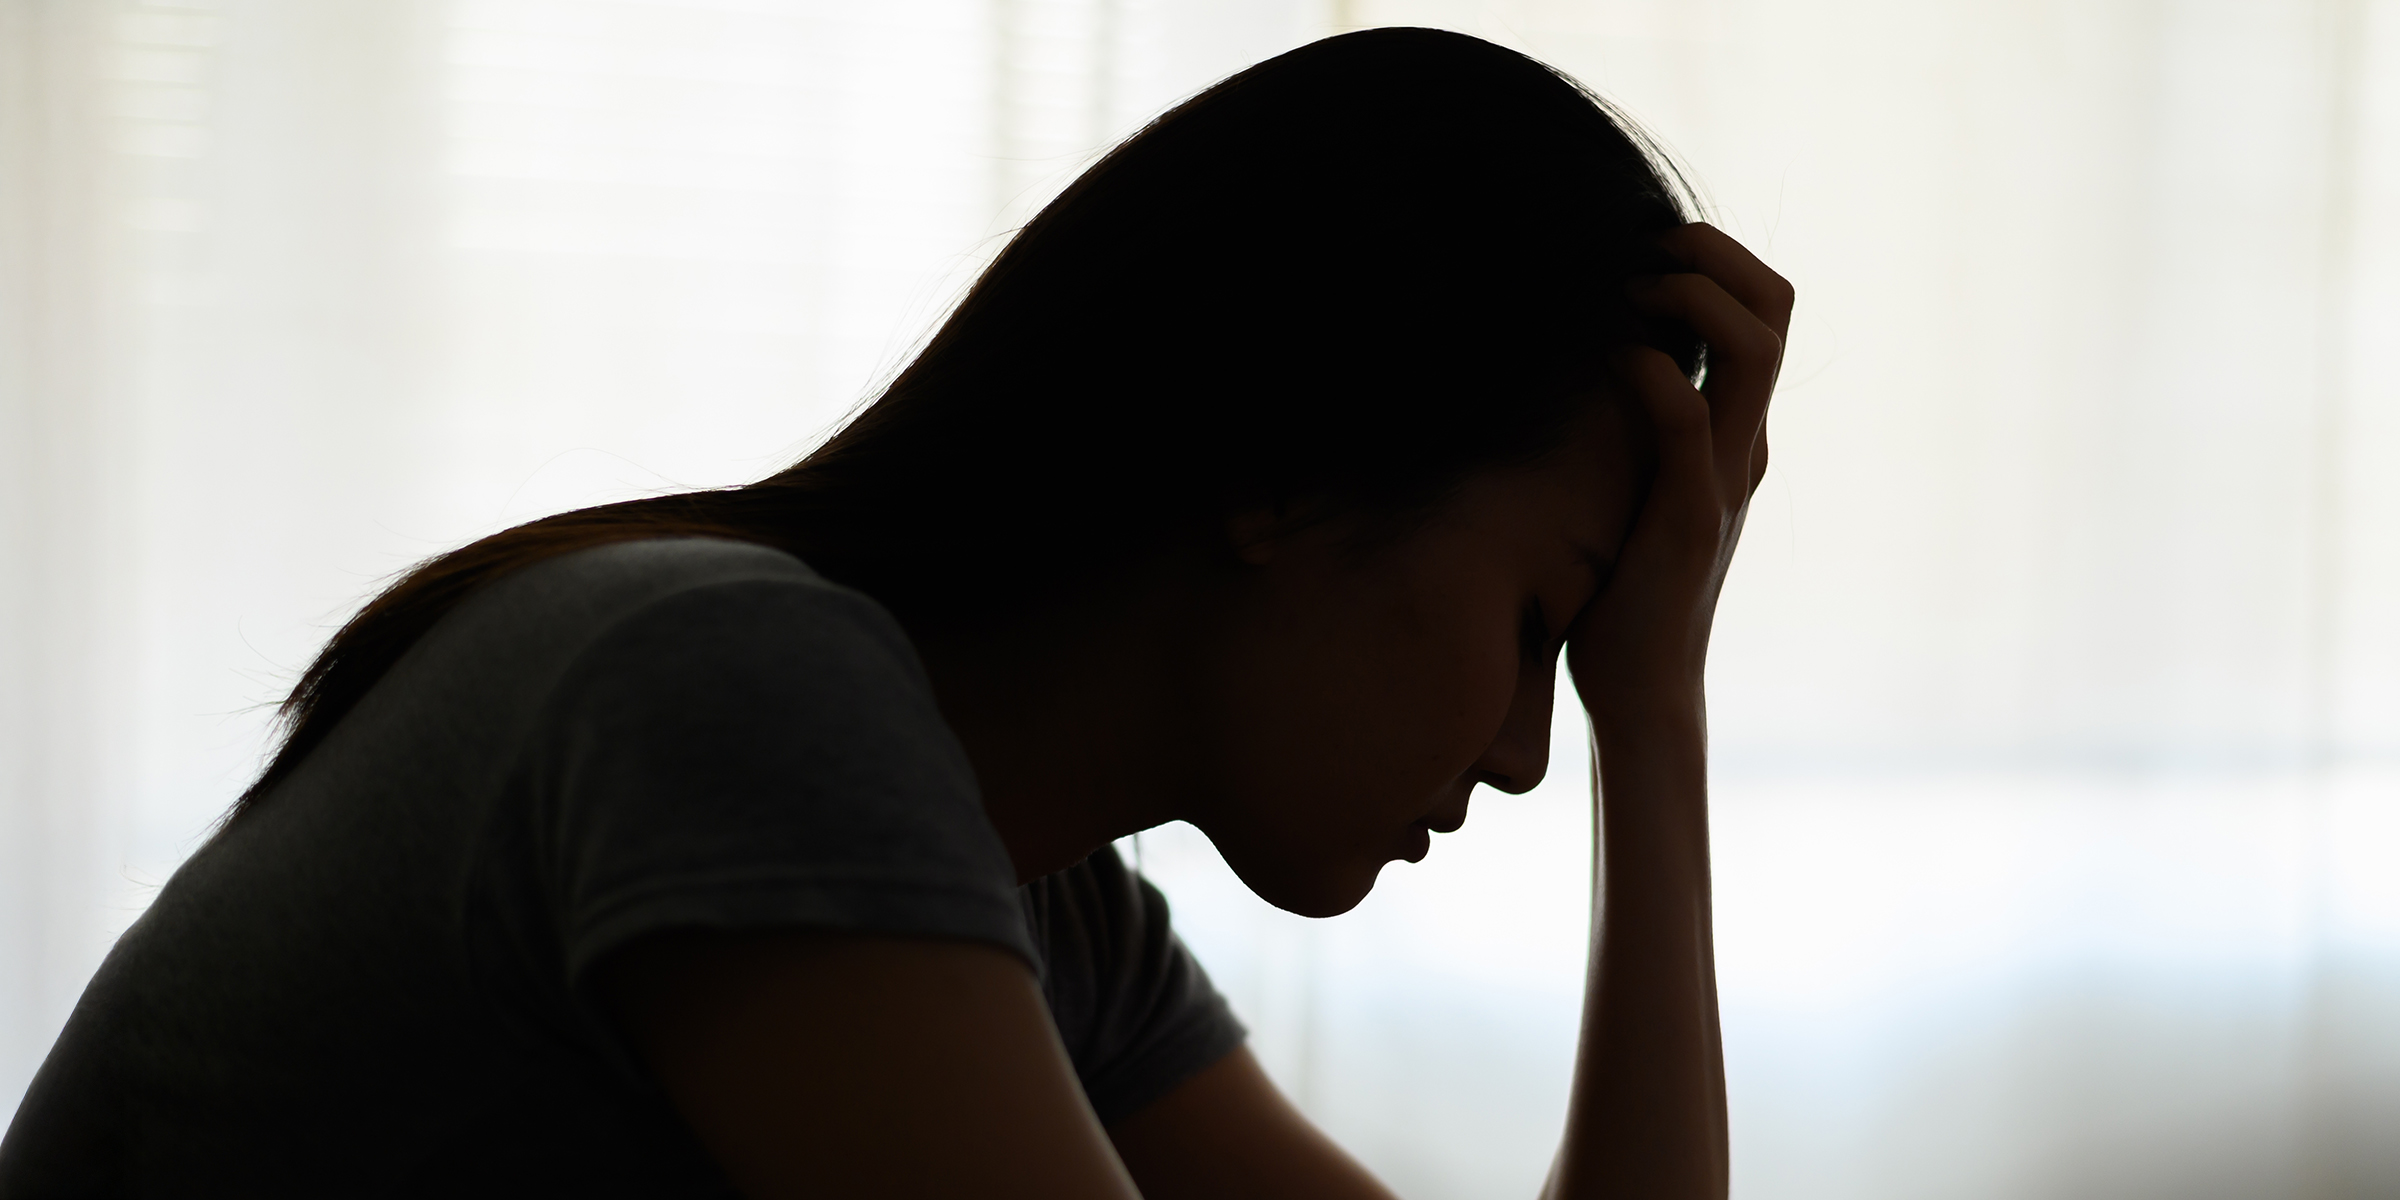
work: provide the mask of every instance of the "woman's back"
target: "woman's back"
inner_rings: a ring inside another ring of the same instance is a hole
[[[1021,890],[903,633],[876,605],[771,549],[685,538],[622,543],[554,560],[492,585],[423,640],[279,789],[198,853],[118,944],[28,1096],[0,1157],[0,1192],[41,1193],[496,1191],[675,1194],[723,1192],[722,1177],[591,995],[589,969],[613,950],[666,929],[802,926],[958,938],[1002,945],[1042,967],[1054,1014],[1096,1106],[1131,1111],[1238,1044],[1241,1031],[1167,930],[1163,902],[1104,851],[1075,870]]]

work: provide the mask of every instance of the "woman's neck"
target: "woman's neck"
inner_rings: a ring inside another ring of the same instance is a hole
[[[955,626],[911,628],[943,715],[960,740],[978,777],[987,813],[1007,849],[1021,884],[1071,866],[1109,842],[1178,817],[1169,766],[1172,745],[1182,729],[1182,661],[1193,641],[1187,621],[1191,589],[1172,586],[1168,572],[1145,570],[1002,624],[963,630]]]

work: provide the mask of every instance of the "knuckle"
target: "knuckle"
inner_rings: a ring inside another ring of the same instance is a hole
[[[1750,321],[1738,325],[1721,338],[1722,348],[1726,353],[1739,357],[1769,359],[1781,357],[1783,339],[1762,322]]]

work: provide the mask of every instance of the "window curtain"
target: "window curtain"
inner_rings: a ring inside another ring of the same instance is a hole
[[[1008,233],[1104,146],[1210,79],[1320,35],[1375,24],[1445,25],[1528,50],[1610,95],[1674,149],[1709,195],[1710,215],[1797,281],[1803,297],[1772,429],[1777,450],[1721,615],[1712,677],[1717,895],[1738,1196],[1767,1198],[2383,1197],[2400,1185],[2400,493],[2400,393],[2386,372],[2400,327],[2400,3],[2387,0],[2156,3],[1302,0],[0,0],[0,1101],[13,1105],[95,963],[260,764],[271,705],[333,626],[394,569],[475,536],[564,507],[759,477],[802,452],[894,370]],[[1412,1197],[1532,1195],[1563,1115],[1591,871],[1582,731],[1562,716],[1551,779],[1531,797],[1478,796],[1470,823],[1344,918],[1303,922],[1248,898],[1195,832],[1171,825],[1125,847],[1168,891],[1187,936],[1253,1027],[1260,1056],[1310,1112]]]

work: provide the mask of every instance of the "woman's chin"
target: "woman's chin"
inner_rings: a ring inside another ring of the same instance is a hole
[[[1342,864],[1334,868],[1269,876],[1236,870],[1255,894],[1278,908],[1302,917],[1319,918],[1338,916],[1355,908],[1371,891],[1386,860]]]
[[[1343,844],[1327,845],[1332,839],[1304,839],[1277,829],[1277,836],[1245,838],[1208,832],[1228,864],[1256,896],[1285,911],[1311,918],[1335,917],[1356,908],[1374,888],[1384,867],[1392,861],[1419,861],[1427,856],[1431,831],[1421,822],[1375,842],[1374,835],[1345,839]]]

